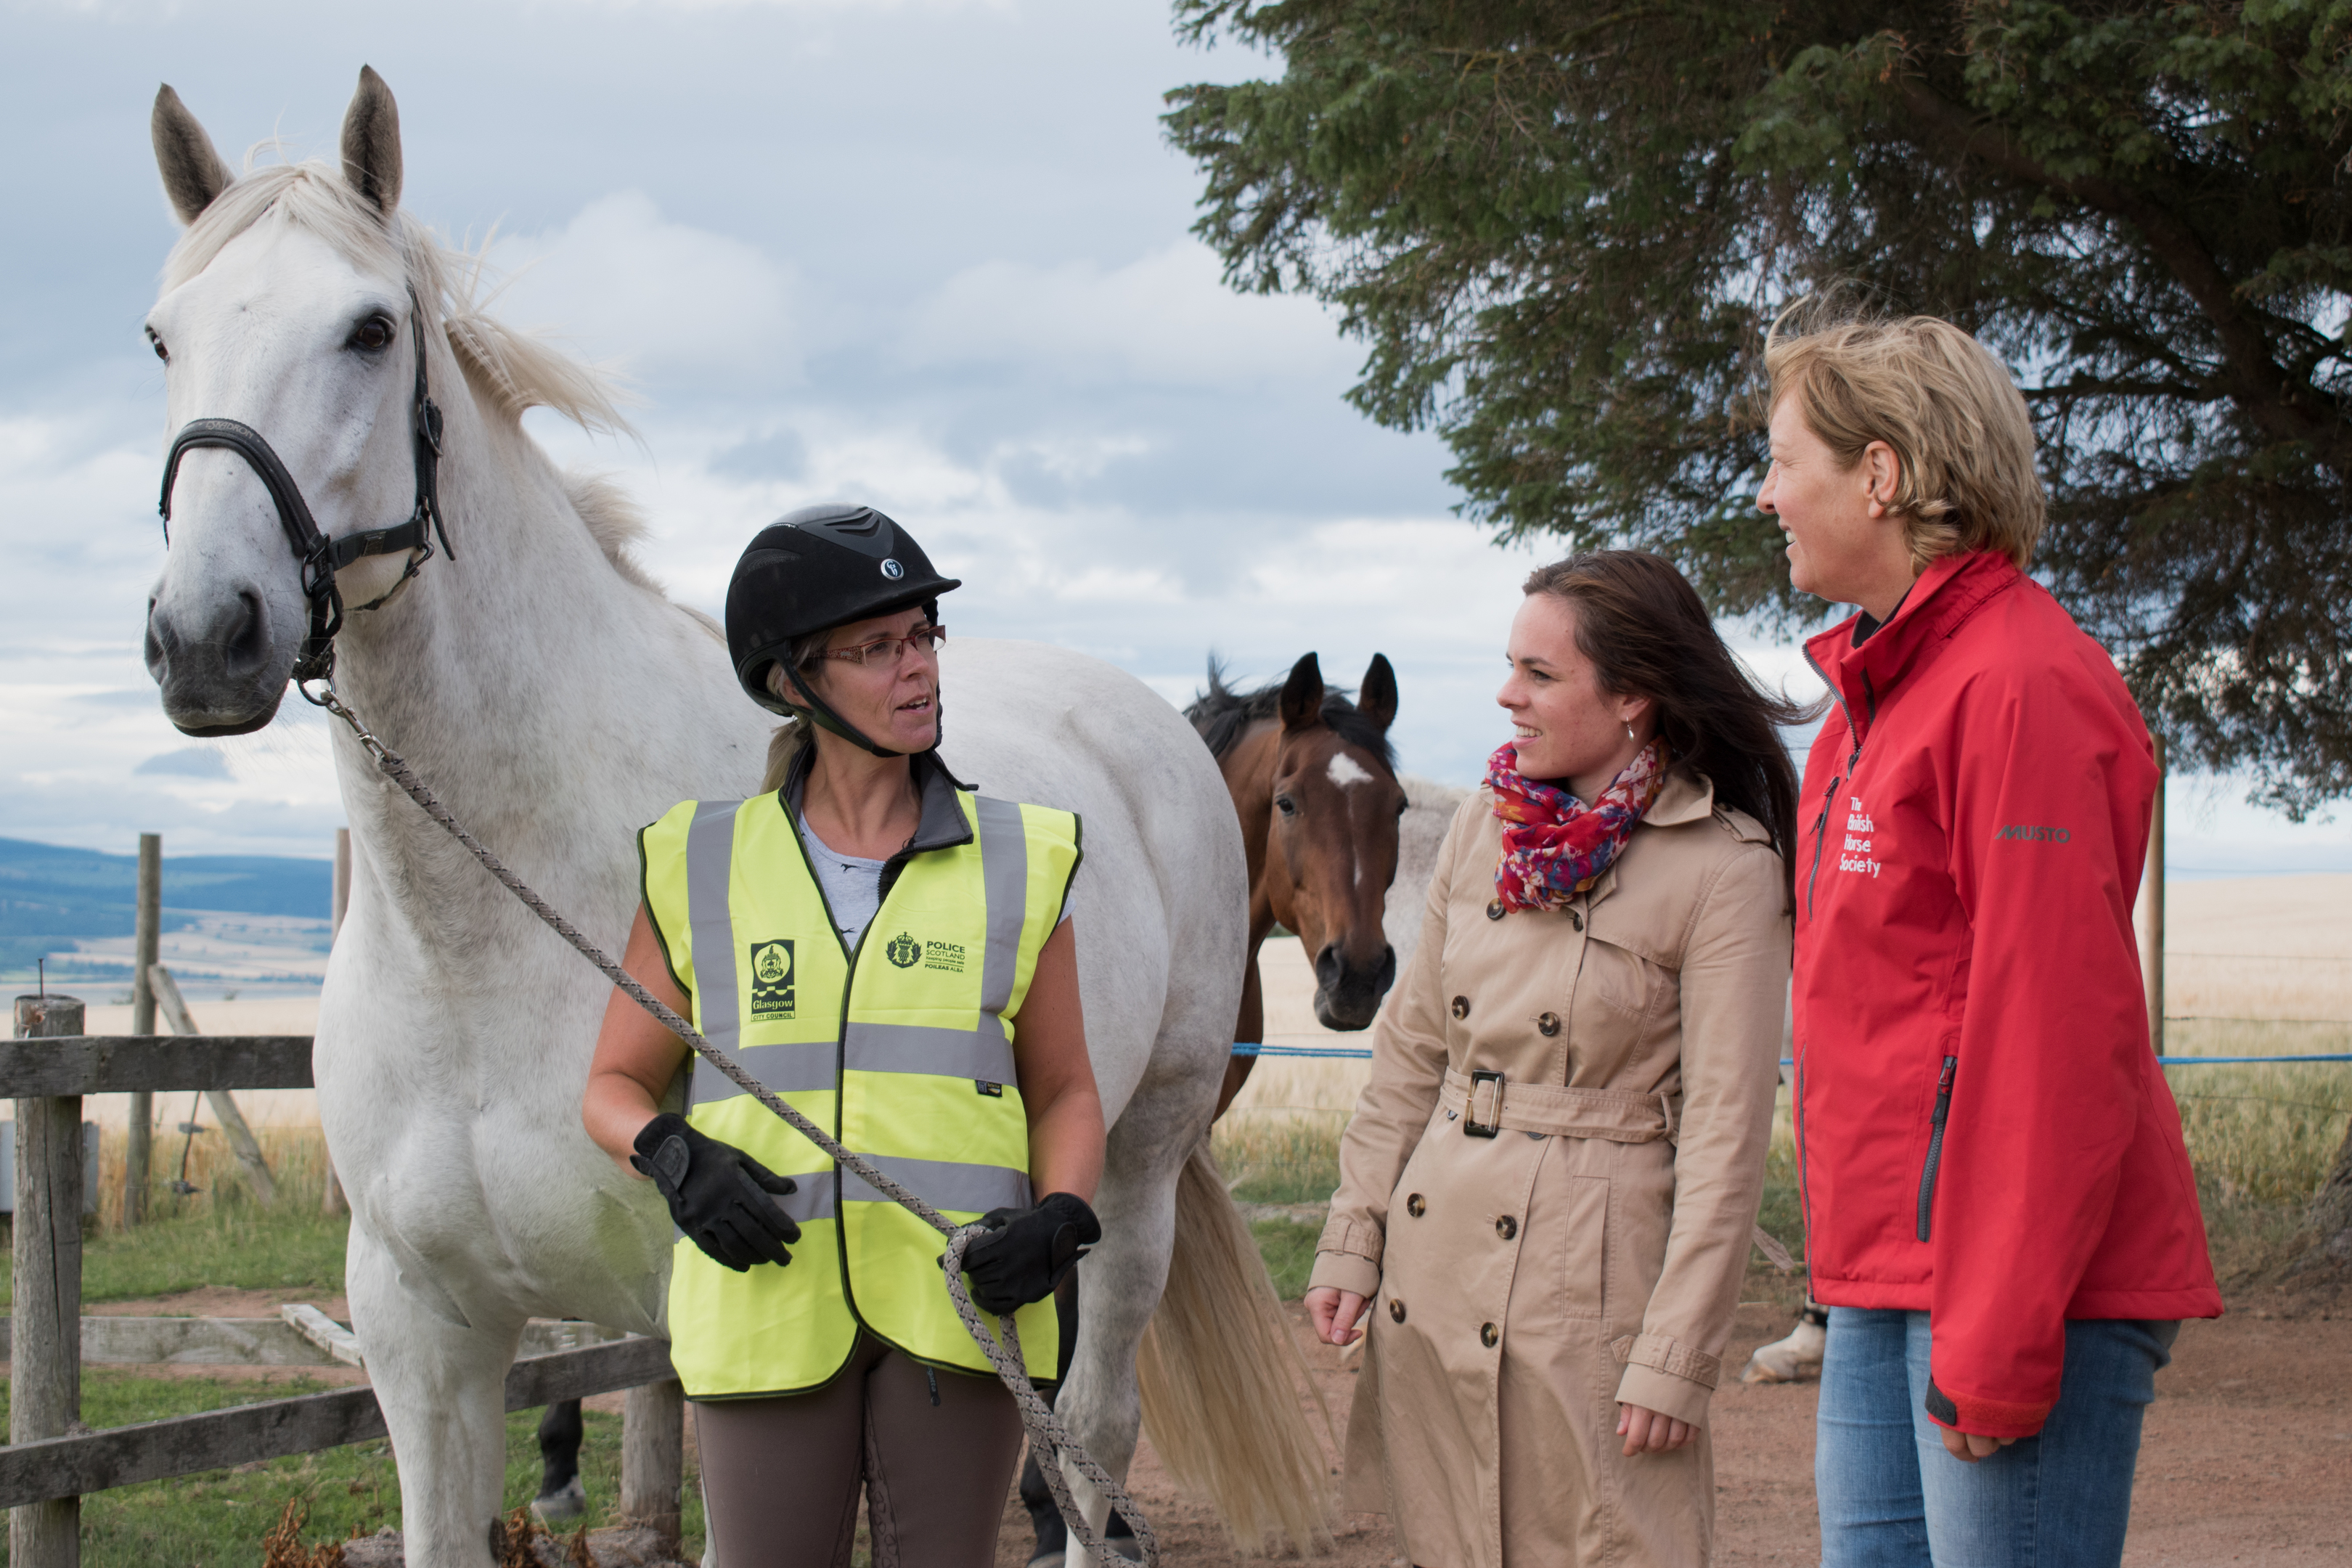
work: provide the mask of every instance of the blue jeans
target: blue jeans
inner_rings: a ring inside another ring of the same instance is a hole
[[[1816,1479],[1825,1568],[2114,1568],[2121,1560],[2145,1407],[2154,1399],[2153,1374],[2167,1363],[2178,1323],[2111,1320],[2068,1321],[2060,1396],[2042,1430],[1971,1465],[1950,1456],[1923,1405],[1929,1380],[1930,1321],[1927,1312],[1832,1307],[1830,1312],[1817,1428]]]

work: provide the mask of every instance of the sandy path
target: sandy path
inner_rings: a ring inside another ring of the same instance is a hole
[[[2146,1424],[2126,1568],[2177,1568],[2240,1563],[2269,1568],[2318,1568],[2352,1560],[2352,1518],[2344,1499],[2352,1470],[2352,1325],[2346,1310],[2307,1305],[2292,1319],[2258,1319],[2243,1310],[2214,1322],[2186,1325]],[[1819,1541],[1811,1470],[1816,1385],[1732,1385],[1716,1400],[1718,1568],[1818,1563]],[[1243,1568],[1245,1560],[1231,1549],[1203,1504],[1175,1494],[1147,1443],[1138,1457],[1130,1486],[1160,1536],[1165,1560],[1192,1568]],[[1392,1532],[1381,1516],[1342,1516],[1331,1568],[1391,1568],[1401,1563]],[[1309,1359],[1336,1417],[1344,1423],[1352,1379],[1328,1347],[1315,1346]],[[1726,1363],[1740,1366],[1754,1345],[1786,1331],[1772,1310],[1744,1309]],[[1016,1500],[1008,1505],[996,1568],[1022,1568],[1030,1546],[1028,1523]],[[1302,1315],[1293,1308],[1294,1329],[1305,1343]]]

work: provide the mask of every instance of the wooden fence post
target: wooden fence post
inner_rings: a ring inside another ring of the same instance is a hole
[[[2155,762],[2158,770],[2152,822],[2140,898],[2135,910],[2152,1048],[2158,1057],[2165,1054],[2165,910],[2167,746],[2163,735],[2153,736]]]
[[[625,1397],[620,1511],[626,1521],[651,1528],[656,1533],[664,1552],[675,1555],[680,1539],[683,1474],[683,1425],[685,1403],[681,1383],[672,1378],[629,1388]]]
[[[244,1169],[258,1203],[265,1208],[274,1207],[275,1187],[264,1153],[228,1089],[206,1089],[204,1095]],[[201,1034],[171,973],[160,963],[150,970],[150,978],[160,1007],[176,1033],[185,1037]]]
[[[150,976],[160,954],[160,834],[141,834],[139,841],[131,1034],[155,1034],[156,1003]],[[142,1222],[151,1173],[153,1121],[152,1092],[135,1091],[129,1096],[125,1177],[122,1223],[127,1229]]]
[[[9,1439],[12,1445],[63,1436],[79,1418],[81,1230],[84,1154],[79,1096],[16,1100],[16,1205],[13,1218],[13,1301],[11,1328]],[[79,1498],[65,1498],[18,1506],[10,1511],[9,1568],[79,1568]],[[85,1032],[85,1008],[79,999],[55,994],[16,998],[14,1037],[79,1036]]]
[[[344,827],[336,829],[331,900],[331,950],[343,922],[349,904],[352,876],[352,862],[350,829]],[[346,1213],[349,1206],[329,1152],[322,1186],[321,1213],[329,1216]]]

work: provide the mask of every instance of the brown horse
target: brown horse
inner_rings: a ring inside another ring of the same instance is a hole
[[[1185,712],[1217,759],[1239,815],[1250,870],[1251,926],[1244,993],[1234,1038],[1240,1044],[1262,1042],[1264,1013],[1257,951],[1277,924],[1297,934],[1315,967],[1317,1017],[1329,1029],[1356,1030],[1369,1026],[1395,975],[1395,957],[1381,927],[1384,900],[1398,861],[1398,819],[1407,805],[1387,736],[1399,700],[1393,671],[1385,657],[1375,653],[1355,701],[1323,683],[1317,655],[1301,657],[1283,683],[1247,693],[1231,691],[1213,659],[1206,689]],[[1236,1054],[1230,1064],[1218,1109],[1220,1115],[1247,1078],[1255,1056]]]

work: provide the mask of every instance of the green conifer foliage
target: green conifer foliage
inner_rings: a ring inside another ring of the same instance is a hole
[[[2352,788],[2352,359],[2345,335],[2352,268],[2352,0],[2174,4],[1978,0],[1875,5],[1740,0],[1574,5],[1504,0],[1176,0],[1180,33],[1269,56],[1279,75],[1172,91],[1167,132],[1205,176],[1200,233],[1239,289],[1307,292],[1332,304],[1369,353],[1351,401],[1382,425],[1437,428],[1451,447],[1465,514],[1507,534],[1653,545],[1674,556],[1719,609],[1811,616],[1789,587],[1777,530],[1751,506],[1765,452],[1757,389],[1765,330],[1789,302],[1811,297],[1814,310],[1939,314],[1979,334],[2012,367],[2036,415],[2053,511],[2035,570],[2111,648],[2180,762],[2253,769],[2265,797],[2297,816]]]

